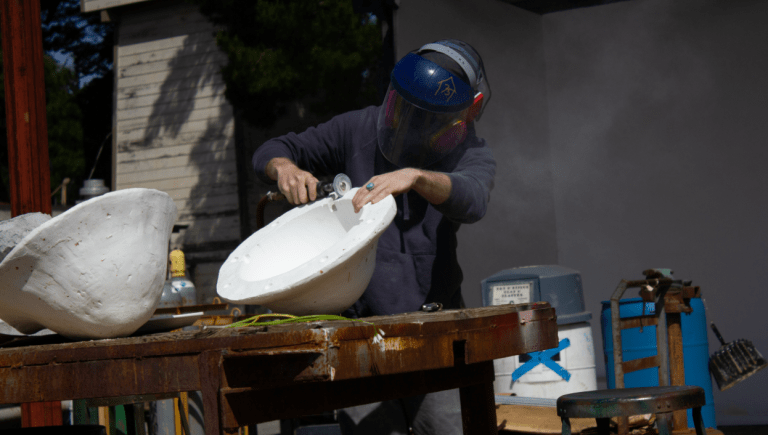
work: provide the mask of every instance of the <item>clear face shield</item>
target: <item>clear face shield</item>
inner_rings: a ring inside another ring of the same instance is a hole
[[[470,113],[479,111],[479,106],[475,105],[459,111],[443,113],[423,109],[409,102],[390,84],[384,103],[380,109],[378,121],[378,138],[381,151],[388,160],[399,167],[411,167],[424,168],[437,162],[463,142],[467,135]]]

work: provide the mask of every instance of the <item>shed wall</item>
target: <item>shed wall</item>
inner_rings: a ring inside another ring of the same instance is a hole
[[[119,11],[115,63],[116,80],[115,127],[115,189],[139,187],[156,189],[166,192],[174,199],[179,211],[177,225],[187,227],[172,235],[171,245],[185,250],[189,268],[201,293],[208,299],[215,296],[215,276],[218,266],[240,241],[240,231],[237,174],[235,159],[233,110],[224,95],[225,86],[220,73],[221,66],[226,63],[226,57],[216,46],[213,26],[194,6],[182,1],[145,2]]]

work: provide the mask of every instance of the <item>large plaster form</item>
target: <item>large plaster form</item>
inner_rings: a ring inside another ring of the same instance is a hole
[[[135,188],[116,191],[88,200],[53,218],[33,230],[0,262],[0,318],[22,333],[30,334],[45,328],[71,338],[107,338],[131,335],[151,317],[160,299],[165,278],[168,244],[177,209],[169,195],[156,190]]]
[[[349,307],[361,296],[370,281],[375,265],[376,247],[380,236],[393,220],[396,212],[396,203],[391,195],[377,203],[365,205],[358,214],[353,211],[352,199],[357,189],[352,189],[340,199],[327,198],[292,209],[248,238],[232,253],[221,267],[217,284],[217,293],[231,303],[262,305],[277,313],[301,315],[318,314],[337,314]]]

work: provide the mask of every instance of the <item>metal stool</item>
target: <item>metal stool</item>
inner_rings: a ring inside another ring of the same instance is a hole
[[[705,403],[705,392],[701,387],[693,386],[669,386],[665,387],[650,387],[598,390],[564,395],[557,399],[557,413],[562,419],[562,435],[571,435],[570,418],[596,418],[599,435],[606,435],[610,433],[610,417],[656,414],[657,424],[660,435],[671,435],[672,412],[678,410],[692,409],[693,419],[697,435],[705,435],[701,412],[701,408]]]

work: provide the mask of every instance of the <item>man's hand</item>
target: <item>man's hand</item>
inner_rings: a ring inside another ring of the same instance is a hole
[[[437,205],[447,200],[450,196],[452,184],[450,179],[445,173],[433,172],[411,168],[405,168],[400,170],[375,176],[370,179],[364,186],[359,189],[353,198],[352,202],[356,213],[367,203],[375,204],[389,195],[396,196],[413,189],[432,204]],[[372,190],[365,187],[372,184]]]
[[[318,179],[308,172],[300,169],[290,159],[279,157],[271,159],[265,169],[267,176],[276,181],[280,192],[284,194],[289,203],[296,205],[305,203],[316,200],[317,196],[317,187]]]

